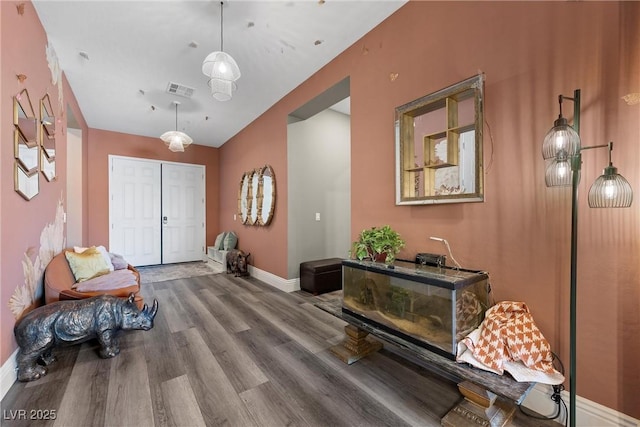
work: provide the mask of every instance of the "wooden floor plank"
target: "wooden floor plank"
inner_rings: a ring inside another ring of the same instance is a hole
[[[106,412],[107,393],[111,368],[114,359],[101,359],[97,354],[95,348],[87,344],[83,344],[70,377],[67,390],[63,396],[54,426],[59,427],[81,427],[93,425],[104,425]]]
[[[191,292],[186,292],[181,295],[185,305],[188,309],[192,320],[197,326],[205,342],[220,364],[222,364],[237,392],[247,390],[267,381],[267,379],[258,367],[238,345],[234,338],[226,331],[209,311],[197,295]]]
[[[202,289],[199,294],[201,295],[202,301],[205,305],[219,322],[228,332],[233,333],[240,332],[251,328],[242,320],[240,315],[229,308],[219,299],[211,289]]]
[[[107,394],[106,410],[107,416],[103,425],[117,427],[128,425],[139,427],[148,426],[154,426],[154,422],[146,360],[143,348],[132,348],[123,350],[112,362]]]
[[[156,293],[159,305],[163,309],[161,309],[163,317],[165,318],[170,330],[172,333],[191,328],[193,326],[181,303],[179,298],[176,297],[174,288],[167,289],[157,290]]]
[[[240,393],[240,396],[258,425],[261,426],[288,426],[292,427],[309,425],[300,414],[295,411],[290,404],[288,400],[288,396],[283,396],[278,389],[268,382],[260,385],[252,389]]]
[[[200,409],[189,381],[188,377],[184,375],[165,382],[161,385],[163,400],[166,404],[167,414],[167,425],[179,427],[203,427],[206,425],[202,416]]]
[[[193,328],[176,334],[179,344],[179,350],[183,361],[187,367],[188,377],[202,415],[208,425],[219,426],[225,425],[230,426],[249,426],[256,425],[221,366],[211,352],[200,333]]]

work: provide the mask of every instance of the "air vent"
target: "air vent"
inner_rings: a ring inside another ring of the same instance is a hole
[[[172,82],[169,82],[167,88],[167,93],[173,94],[188,98],[191,98],[195,90],[196,89],[187,86]]]

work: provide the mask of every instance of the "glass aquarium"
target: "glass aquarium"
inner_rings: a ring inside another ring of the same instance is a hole
[[[488,276],[486,272],[418,264],[404,261],[397,261],[391,266],[371,261],[343,260],[343,312],[374,327],[455,360],[457,343],[481,324],[489,302]]]

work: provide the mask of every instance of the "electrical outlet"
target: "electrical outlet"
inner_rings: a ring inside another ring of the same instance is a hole
[[[316,221],[320,221],[320,213],[318,212],[316,213],[315,214],[315,219]]]

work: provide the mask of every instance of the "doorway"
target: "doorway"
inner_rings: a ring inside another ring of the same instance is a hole
[[[110,251],[121,254],[133,265],[138,266],[164,264],[202,260],[205,252],[205,166],[117,156],[109,156],[109,192],[110,196],[109,207],[110,222],[109,243]]]

